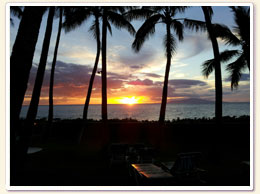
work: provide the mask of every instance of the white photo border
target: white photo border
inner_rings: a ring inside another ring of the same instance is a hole
[[[6,39],[5,43],[6,53],[6,76],[5,93],[6,101],[5,107],[6,117],[5,121],[6,123],[5,127],[6,133],[6,166],[5,170],[6,178],[6,189],[9,191],[75,191],[148,191],[239,191],[250,191],[254,190],[255,181],[254,180],[254,171],[255,167],[254,158],[254,132],[255,126],[254,115],[254,106],[255,102],[254,95],[255,91],[254,84],[254,77],[254,47],[253,43],[254,37],[253,29],[254,22],[253,3],[193,3],[189,2],[181,3],[172,3],[168,2],[158,3],[150,3],[146,2],[136,3],[127,2],[123,3],[112,2],[108,3],[102,3],[98,2],[94,3],[84,3],[57,2],[36,3],[22,2],[20,3],[6,3]],[[182,5],[193,6],[248,6],[250,7],[250,68],[253,72],[253,73],[250,73],[250,186],[11,186],[10,183],[10,6],[101,6],[106,6],[154,6],[178,6]]]

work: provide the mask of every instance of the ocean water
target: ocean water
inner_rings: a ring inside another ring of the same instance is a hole
[[[130,118],[140,120],[158,120],[159,116],[160,108],[160,104],[146,104],[124,105],[108,105],[108,119],[121,119]],[[187,118],[204,118],[202,117],[210,118],[214,117],[215,111],[215,106],[212,102],[212,104],[167,104],[166,115],[166,120],[170,120],[180,118],[180,119]],[[83,109],[83,105],[55,105],[54,108],[54,118],[67,119],[71,119],[82,118]],[[223,103],[223,116],[234,116],[238,117],[244,115],[250,115],[250,103]],[[101,105],[90,105],[88,114],[88,118],[90,119],[101,120]],[[44,106],[39,106],[38,111],[37,118],[48,118],[48,106],[42,105]],[[20,117],[25,118],[28,110],[28,106],[23,106]]]

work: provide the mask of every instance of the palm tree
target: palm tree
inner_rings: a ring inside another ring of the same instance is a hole
[[[220,56],[218,44],[217,39],[217,35],[220,25],[216,25],[211,23],[211,19],[213,14],[213,11],[211,7],[206,6],[202,6],[202,9],[204,14],[205,22],[201,21],[186,19],[184,21],[185,26],[191,29],[195,29],[196,31],[200,30],[205,31],[207,31],[212,45],[214,57],[215,71],[215,91],[216,89],[215,96],[215,113],[216,121],[217,123],[221,123],[222,115],[222,77],[221,73]],[[207,72],[203,71],[204,75],[208,76],[207,75]]]
[[[41,55],[39,64],[33,90],[31,100],[27,114],[23,135],[21,138],[22,144],[21,146],[22,152],[26,153],[28,148],[28,144],[31,136],[33,124],[37,114],[38,106],[40,98],[41,89],[43,81],[47,60],[50,41],[51,37],[53,20],[55,12],[55,8],[56,7],[53,6],[49,7],[49,12],[47,22],[46,29],[43,42]]]
[[[107,120],[107,69],[106,71],[107,66],[107,62],[106,58],[107,52],[107,29],[111,32],[111,25],[110,23],[114,24],[115,27],[119,29],[124,28],[131,34],[133,35],[135,34],[135,30],[134,28],[128,20],[124,12],[126,9],[126,7],[119,7],[113,6],[109,7],[105,6],[101,7],[102,13],[102,47],[101,45],[102,51],[102,74],[101,72],[102,80],[102,119],[105,123]]]
[[[167,59],[166,63],[166,67],[164,81],[161,106],[159,119],[159,123],[163,123],[165,119],[166,106],[167,102],[168,84],[169,75],[170,71],[171,61],[172,56],[176,50],[176,39],[170,30],[174,30],[175,34],[176,34],[179,41],[183,41],[183,24],[177,19],[175,17],[178,12],[184,12],[186,7],[175,6],[177,7],[147,7],[152,12],[149,14],[145,13],[148,17],[139,29],[136,34],[135,39],[132,45],[132,47],[136,52],[140,51],[143,44],[149,37],[155,33],[155,24],[162,23],[166,25],[166,34],[164,40],[164,46],[166,51],[165,54]]]
[[[21,133],[19,122],[19,117],[25,94],[26,90],[33,59],[36,44],[38,39],[39,31],[42,19],[44,13],[46,8],[42,6],[37,7],[31,6],[25,6],[23,10],[22,17],[19,26],[16,38],[12,49],[12,53],[10,59],[10,138],[10,146],[11,176],[14,177],[17,169],[21,160],[19,150],[19,146],[16,141],[16,136],[18,132]]]
[[[66,14],[66,19],[64,23],[64,25],[66,32],[67,32],[73,29],[78,26],[79,26],[92,15],[96,18],[94,20],[89,30],[91,32],[92,32],[93,36],[96,40],[97,47],[97,51],[94,65],[91,77],[90,78],[87,94],[83,111],[83,120],[86,120],[87,118],[88,109],[92,90],[95,77],[97,70],[100,54],[100,48],[101,50],[100,41],[100,32],[99,21],[101,17],[101,12],[100,7],[82,7],[78,8],[75,8],[71,10],[68,10]]]
[[[211,40],[214,56],[215,62],[215,87],[216,91],[215,96],[216,100],[215,105],[215,115],[217,123],[221,122],[222,116],[222,79],[221,72],[220,57],[218,44],[217,39],[212,26],[211,19],[213,12],[211,7],[203,6],[202,8],[204,15],[206,23],[207,30],[210,38]]]
[[[13,130],[12,126],[16,125],[19,121],[19,117],[25,94],[26,90],[33,59],[35,48],[37,42],[38,36],[43,14],[45,10],[45,7],[40,7],[26,6],[23,11],[21,20],[17,34],[16,39],[13,46],[12,53],[10,59],[10,96],[11,130],[11,134]]]
[[[230,7],[234,13],[235,21],[236,25],[234,29],[235,34],[230,31],[228,27],[222,26],[216,31],[216,36],[221,38],[229,45],[236,46],[240,46],[241,49],[227,50],[220,53],[220,62],[227,62],[235,57],[237,57],[235,61],[227,65],[226,70],[230,73],[231,83],[231,89],[238,87],[238,83],[241,77],[243,70],[247,68],[250,72],[250,10],[244,7]],[[215,62],[213,58],[204,62],[203,67],[203,71],[207,77],[212,71],[215,67]]]
[[[37,73],[31,99],[30,105],[28,111],[26,120],[31,124],[33,124],[32,123],[36,117],[37,112],[38,108],[38,105],[40,97],[41,89],[43,81],[47,59],[49,48],[50,41],[52,30],[53,18],[54,20],[55,7],[52,6],[49,8],[49,12],[48,16],[46,29],[43,43],[41,55]]]
[[[60,38],[62,27],[63,8],[64,7],[60,7],[58,8],[59,12],[59,21],[58,32],[56,42],[54,53],[52,65],[51,70],[50,79],[49,96],[49,109],[48,120],[49,124],[51,124],[53,120],[53,94],[54,76],[55,68],[57,56],[59,44]]]
[[[97,10],[94,12],[95,20],[93,24],[90,29],[93,33],[93,35],[96,40],[97,47],[97,51],[94,65],[91,77],[89,83],[89,85],[86,99],[83,112],[83,120],[85,120],[87,119],[88,109],[90,101],[92,89],[94,81],[95,75],[97,71],[98,64],[100,55],[101,44],[100,43],[100,36],[99,19],[100,15],[98,10]]]
[[[129,22],[123,13],[125,11],[125,7],[121,7],[113,6],[110,7],[106,6],[102,7],[81,7],[83,8],[74,7],[69,10],[68,17],[66,17],[66,21],[64,23],[65,30],[68,31],[82,24],[82,22],[88,19],[90,15],[94,15],[95,19],[93,24],[90,29],[92,31],[97,42],[97,52],[94,66],[91,77],[84,108],[83,117],[84,121],[87,117],[87,112],[89,104],[91,93],[99,59],[100,51],[100,40],[99,19],[103,20],[102,21],[102,79],[102,120],[107,121],[107,101],[106,68],[107,64],[106,63],[106,50],[107,28],[112,36],[112,31],[110,22],[120,29],[125,28],[132,34],[136,33],[133,27]]]

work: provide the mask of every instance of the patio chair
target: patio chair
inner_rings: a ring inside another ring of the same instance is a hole
[[[199,162],[201,158],[202,154],[199,152],[190,152],[188,153],[181,153],[177,155],[177,159],[173,162],[161,163],[161,167],[166,171],[170,172],[176,179],[178,182],[183,183],[191,182],[195,183],[196,182],[205,183],[200,177],[201,173],[206,173],[206,170],[199,168]]]

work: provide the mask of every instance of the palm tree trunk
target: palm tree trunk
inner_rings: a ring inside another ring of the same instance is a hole
[[[32,65],[35,48],[38,39],[39,31],[42,19],[43,14],[46,8],[42,7],[37,7],[25,6],[14,45],[13,46],[12,53],[10,59],[10,114],[11,123],[10,121],[11,127],[11,137],[15,139],[15,135],[19,121],[19,117],[21,110],[26,90],[30,72]]]
[[[49,124],[51,124],[53,120],[53,94],[54,76],[55,68],[57,56],[59,44],[60,38],[62,27],[62,17],[63,9],[61,8],[59,8],[60,13],[59,22],[58,32],[56,42],[54,53],[52,65],[50,79],[49,96],[49,109],[48,120]]]
[[[167,60],[165,73],[164,82],[163,90],[162,95],[162,99],[160,112],[159,123],[162,124],[164,122],[165,118],[166,109],[167,99],[168,87],[169,71],[170,73],[171,59],[170,42],[171,41],[170,38],[171,34],[170,30],[170,26],[167,22],[166,26],[167,46],[166,50],[167,52]]]
[[[27,123],[31,124],[33,123],[35,118],[36,118],[38,107],[39,102],[40,98],[41,89],[43,81],[48,54],[50,41],[52,31],[52,27],[55,9],[55,7],[50,7],[49,9],[49,13],[47,23],[43,45],[42,50],[40,61],[36,77],[33,91],[31,100],[26,119]]]
[[[83,112],[83,120],[86,120],[87,118],[89,104],[91,96],[92,89],[95,77],[95,75],[97,71],[98,64],[100,55],[100,35],[99,24],[99,20],[96,16],[95,22],[96,28],[96,36],[97,46],[97,50],[96,57],[93,69],[89,84],[87,95]]]
[[[214,57],[214,58],[216,62],[215,67],[215,87],[216,91],[215,98],[215,115],[217,123],[221,123],[222,117],[222,80],[221,71],[220,58],[219,49],[216,37],[214,34],[208,9],[208,7],[203,6],[202,8],[203,10],[207,28],[211,41],[213,49]]]
[[[106,61],[106,46],[107,26],[107,22],[106,8],[104,8],[103,16],[102,33],[102,119],[105,123],[107,120],[107,80],[106,75],[107,77],[106,66],[107,66]]]
[[[19,141],[18,140],[19,150],[20,156],[23,161],[20,163],[23,163],[26,157],[26,154],[28,149],[29,143],[32,133],[32,129],[33,125],[37,112],[40,95],[44,74],[46,64],[48,53],[50,40],[51,36],[53,19],[55,10],[55,7],[50,7],[49,12],[44,40],[42,50],[40,61],[34,86],[33,92],[25,123],[25,127],[23,127]]]
[[[41,6],[39,7],[25,6],[22,17],[19,27],[15,42],[12,49],[12,53],[10,59],[10,161],[10,165],[11,185],[14,180],[18,168],[20,158],[18,149],[19,147],[16,143],[16,134],[20,128],[19,122],[19,118],[26,90],[30,72],[32,65],[35,48],[38,38],[42,18],[45,8]]]

